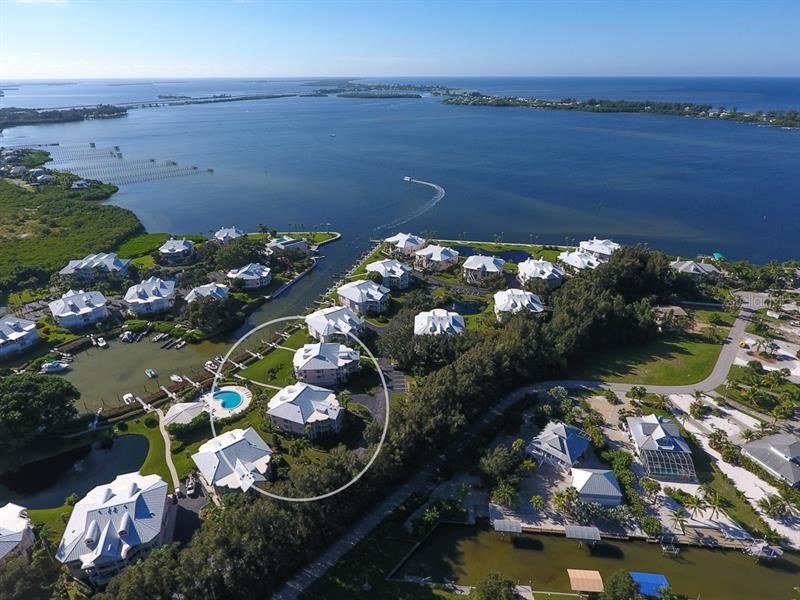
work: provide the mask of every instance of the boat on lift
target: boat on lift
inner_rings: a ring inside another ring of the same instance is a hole
[[[157,377],[157,374],[155,370],[151,368],[147,368],[146,370],[145,368],[145,374],[147,377],[152,379]]]
[[[43,363],[40,368],[40,374],[47,374],[60,373],[66,371],[70,366],[67,362],[61,361],[52,360]]]

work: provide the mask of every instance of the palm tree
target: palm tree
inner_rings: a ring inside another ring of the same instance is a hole
[[[746,429],[741,433],[742,437],[745,441],[751,441],[757,438],[757,432],[752,429],[747,428],[749,429]]]
[[[505,481],[499,483],[497,487],[492,492],[491,496],[493,501],[498,504],[505,507],[511,507],[514,503],[516,495],[516,490],[509,482]]]
[[[715,491],[706,489],[704,492],[704,499],[711,512],[710,516],[712,519],[718,517],[724,504],[724,501],[720,495]]]
[[[690,511],[691,516],[694,517],[698,511],[705,509],[707,505],[705,501],[702,497],[693,495],[687,497],[684,503],[686,508]]]
[[[685,533],[684,526],[687,520],[685,515],[682,510],[678,509],[671,512],[670,516],[670,520],[672,524],[679,528],[680,528],[681,532]]]
[[[533,509],[537,511],[541,511],[545,506],[545,502],[543,497],[539,495],[535,495],[530,498],[530,504]]]
[[[760,421],[757,426],[756,429],[759,435],[762,436],[768,435],[774,432],[775,428],[773,424],[765,423],[767,422]]]
[[[702,402],[703,398],[704,398],[705,394],[703,391],[695,389],[692,395],[695,401]]]
[[[784,499],[777,495],[770,495],[758,500],[757,505],[764,513],[773,518],[779,519],[785,516],[788,511],[788,504]]]

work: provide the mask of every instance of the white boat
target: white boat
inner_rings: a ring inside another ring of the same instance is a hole
[[[148,368],[144,370],[147,377],[152,379],[157,377],[157,374],[155,370],[151,368]]]
[[[108,345],[106,341],[103,337],[99,337],[98,339],[97,337],[97,346],[104,349],[108,347]]]
[[[179,349],[183,348],[186,344],[186,342],[185,340],[181,340],[175,347],[175,349]]]
[[[134,338],[134,333],[130,331],[126,331],[122,333],[120,337],[120,341],[128,343],[132,342]]]
[[[125,404],[128,405],[134,402],[135,402],[135,398],[133,394],[131,393],[125,393],[122,398]]]
[[[59,373],[65,371],[69,368],[69,364],[65,362],[52,360],[54,361],[48,361],[42,364],[40,368],[40,373],[45,374],[55,373]]]
[[[178,383],[182,383],[183,379],[180,375],[176,374],[171,374],[169,378],[172,382]]]

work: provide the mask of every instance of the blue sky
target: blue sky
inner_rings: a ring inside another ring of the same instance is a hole
[[[354,1],[189,0],[0,0],[0,79],[34,78],[259,76],[570,75],[800,75],[800,0],[671,0],[447,1]]]

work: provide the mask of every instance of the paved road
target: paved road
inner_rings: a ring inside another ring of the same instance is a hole
[[[319,557],[282,586],[272,597],[276,600],[295,600],[329,569],[371,532],[380,522],[396,509],[415,491],[433,482],[437,467],[443,462],[440,458],[395,490],[392,494],[358,521],[353,527]],[[664,386],[646,386],[648,391],[661,394],[691,394],[696,390],[710,392],[724,382],[736,356],[739,343],[743,338],[746,325],[749,321],[751,309],[743,308],[729,333],[712,373],[701,382],[690,385]],[[575,389],[583,387],[612,390],[619,393],[627,393],[635,384],[610,383],[588,380],[556,380],[527,385],[510,393],[491,409],[482,419],[471,426],[466,435],[478,434],[509,408],[526,395],[559,386]]]

